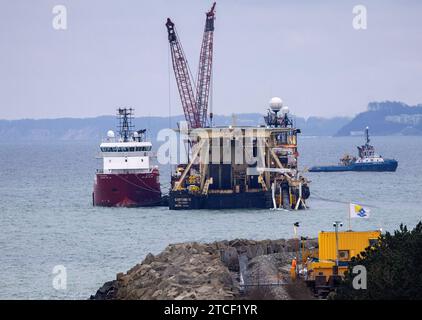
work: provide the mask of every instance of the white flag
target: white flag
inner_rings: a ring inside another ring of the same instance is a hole
[[[350,210],[349,212],[350,218],[369,218],[370,209],[368,209],[356,204],[350,203]]]

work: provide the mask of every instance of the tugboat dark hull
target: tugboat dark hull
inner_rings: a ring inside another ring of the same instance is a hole
[[[273,207],[271,191],[252,192],[234,193],[211,193],[207,195],[193,194],[183,191],[171,191],[169,195],[169,206],[170,210],[181,210],[204,209],[233,209],[250,208],[265,209]]]
[[[95,206],[118,207],[131,207],[154,206],[160,205],[161,201],[161,194],[159,180],[159,174],[158,170],[153,170],[148,173],[107,174],[99,173],[96,174],[96,178],[93,195],[93,203]]]
[[[349,165],[327,166],[316,166],[309,169],[309,172],[346,172],[350,171],[363,172],[395,172],[399,163],[395,160],[391,159],[385,159],[383,163],[377,162],[379,163],[354,163]]]

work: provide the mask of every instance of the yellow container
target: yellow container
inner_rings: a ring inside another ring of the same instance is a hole
[[[347,231],[343,232],[338,232],[338,239],[339,261],[349,261],[352,257],[356,256],[363,251],[369,246],[374,244],[381,234],[380,231]],[[327,232],[321,231],[318,236],[319,250],[319,260],[336,260],[336,236],[335,232]]]
[[[381,234],[381,231],[347,231],[343,232],[338,232],[338,239],[339,261],[342,262],[350,261],[352,257],[356,256],[370,246],[375,244]],[[331,276],[333,271],[332,268],[335,266],[337,257],[336,246],[336,236],[335,232],[328,232],[320,231],[318,237],[318,254],[319,262],[311,262],[307,264],[308,270],[312,272],[311,279],[318,275],[323,275],[327,277]],[[339,275],[344,275],[344,273],[347,269],[347,267],[344,263],[339,266],[338,271]]]

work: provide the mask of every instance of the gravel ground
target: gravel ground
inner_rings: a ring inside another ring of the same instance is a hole
[[[247,298],[264,299],[270,299],[287,300],[291,299],[286,287],[290,282],[290,276],[288,271],[290,267],[291,260],[293,257],[293,253],[278,253],[272,254],[258,256],[249,261],[244,276],[246,286],[245,295]]]

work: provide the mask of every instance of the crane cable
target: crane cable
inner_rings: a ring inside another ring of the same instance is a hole
[[[314,199],[322,201],[336,203],[346,204],[355,203],[352,201],[344,201],[331,199],[323,197],[315,193],[315,191],[312,191],[310,197],[312,199]],[[370,204],[358,203],[361,204],[361,205],[372,208],[377,208],[379,207]]]
[[[129,180],[125,179],[122,175],[118,175],[116,176],[125,182],[136,187],[136,188],[147,191],[158,193],[162,192],[161,191],[152,189],[148,187],[148,188],[143,187],[134,183]]]
[[[171,50],[171,46],[169,43],[168,50],[168,114],[168,128],[171,129],[171,81],[171,71],[172,65]],[[170,149],[169,151],[169,168],[170,174],[172,171],[172,153]],[[171,145],[170,143],[170,147],[171,149]]]
[[[191,83],[193,84],[193,88],[194,96],[196,93],[196,78],[193,77],[193,74],[190,68],[187,57],[185,53],[183,48],[181,39],[175,27],[174,30],[174,31],[176,35],[182,54],[185,59],[186,64],[190,77]],[[196,101],[196,97],[194,97],[195,99],[195,103]]]

